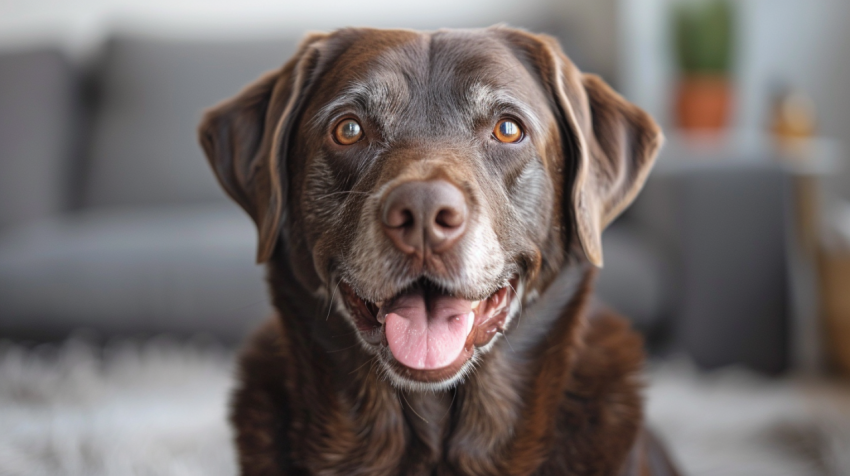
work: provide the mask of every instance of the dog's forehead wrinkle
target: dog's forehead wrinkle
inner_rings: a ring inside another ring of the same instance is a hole
[[[352,112],[359,116],[365,116],[374,121],[391,128],[393,121],[409,101],[409,91],[404,82],[396,84],[397,81],[372,80],[363,82],[352,81],[315,115],[312,121],[313,128],[321,129],[329,126],[331,121],[337,116],[348,112]]]
[[[513,114],[528,122],[527,126],[538,131],[540,122],[526,99],[522,87],[528,74],[516,58],[505,52],[491,51],[492,42],[483,45],[476,35],[467,35],[463,38],[475,43],[458,48],[456,35],[446,35],[438,32],[424,37],[418,37],[395,46],[386,48],[369,60],[359,74],[350,77],[341,85],[341,89],[315,117],[314,124],[324,127],[336,115],[349,111],[367,116],[380,127],[385,140],[391,142],[400,137],[457,137],[470,136],[476,124],[483,119],[499,114]]]
[[[411,46],[411,41],[398,45],[385,48],[370,58],[358,63],[356,68],[343,64],[349,72],[333,79],[336,83],[336,88],[330,83],[330,97],[313,120],[316,125],[323,125],[340,109],[355,109],[355,112],[379,119],[390,119],[397,116],[400,108],[408,103],[410,90],[418,87],[417,80],[420,59],[416,58],[416,48]]]
[[[419,136],[423,134],[442,135],[467,129],[470,121],[466,118],[463,94],[459,94],[455,85],[467,83],[463,70],[462,57],[454,55],[453,61],[445,62],[441,55],[435,55],[432,35],[429,42],[417,42],[414,47],[407,45],[386,51],[379,59],[378,69],[384,71],[392,71],[393,82],[405,85],[409,94],[405,99],[409,102],[395,109],[404,116],[394,120],[398,127],[411,135]],[[405,80],[398,80],[399,75]]]

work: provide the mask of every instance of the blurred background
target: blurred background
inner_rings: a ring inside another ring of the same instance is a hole
[[[255,231],[251,220],[221,192],[195,140],[201,110],[235,94],[245,84],[287,60],[304,32],[350,26],[418,28],[480,27],[501,23],[555,35],[580,69],[600,74],[628,99],[650,112],[663,125],[668,141],[640,198],[604,235],[606,262],[597,291],[599,298],[628,316],[648,340],[649,415],[688,474],[850,474],[850,170],[847,166],[850,131],[850,2],[839,0],[434,0],[428,2],[216,0],[3,0],[0,9],[0,426],[15,429],[0,438],[0,474],[136,474],[141,466],[152,474],[229,474],[233,467],[224,415],[231,349],[270,312],[261,267],[254,265]],[[119,377],[129,368],[143,376],[131,386]]]

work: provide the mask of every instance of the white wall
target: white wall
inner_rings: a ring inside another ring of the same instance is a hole
[[[766,126],[770,95],[775,87],[784,85],[800,89],[813,98],[820,118],[820,133],[838,138],[850,137],[850,49],[850,0],[738,0],[736,68],[737,88],[737,107],[733,121],[733,126],[750,129],[762,129]],[[622,60],[619,65],[625,94],[658,116],[666,126],[670,124],[670,100],[675,73],[669,36],[669,7],[674,0],[621,0],[620,19]]]
[[[281,34],[282,30],[325,30],[345,26],[407,27],[422,28],[481,26],[502,22],[518,25],[532,25],[547,17],[551,10],[549,0],[465,0],[389,1],[371,0],[68,0],[2,0],[0,4],[0,48],[12,48],[35,43],[60,43],[74,54],[83,54],[101,41],[112,30],[135,31],[173,36],[268,36]]]
[[[445,27],[477,27],[503,23],[555,34],[568,41],[567,50],[581,66],[613,79],[616,68],[618,42],[616,18],[617,0],[430,0],[424,1],[390,0],[54,0],[0,0],[0,50],[36,44],[60,44],[73,55],[84,57],[98,46],[108,33],[115,31],[172,36],[215,37],[243,37],[276,36],[312,30],[326,30],[346,26],[404,27],[430,29]]]
[[[646,110],[664,126],[670,125],[670,101],[673,70],[671,57],[667,11],[672,0],[620,0],[618,27],[620,34],[618,71],[623,95]]]
[[[814,100],[818,116],[818,134],[843,141],[845,157],[850,150],[850,32],[850,0],[736,0],[738,9],[736,67],[737,101],[731,125],[740,130],[765,130],[768,125],[771,95],[777,87],[789,87],[801,90]],[[671,101],[675,84],[675,71],[669,39],[669,6],[674,0],[620,0],[619,21],[621,32],[619,71],[624,94],[656,116],[666,128],[671,126]],[[838,188],[844,197],[850,199],[850,170],[845,160],[844,169],[838,178]]]
[[[741,125],[757,127],[766,124],[770,88],[784,84],[800,89],[813,98],[820,118],[820,133],[842,139],[850,135],[850,32],[846,24],[850,18],[850,3],[846,0],[749,0],[742,3],[744,33],[741,55],[738,59],[741,107],[738,120]]]

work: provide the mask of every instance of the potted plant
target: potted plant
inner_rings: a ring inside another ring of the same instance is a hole
[[[733,8],[728,0],[691,0],[678,2],[674,7],[674,43],[680,76],[675,104],[677,124],[684,129],[717,131],[727,124],[732,101],[732,88],[730,75],[733,44]]]

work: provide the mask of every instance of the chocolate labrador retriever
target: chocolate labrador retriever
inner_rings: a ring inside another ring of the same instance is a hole
[[[257,262],[267,263],[268,281],[277,316],[258,331],[242,354],[232,413],[242,474],[405,475],[412,474],[507,475],[674,475],[662,449],[642,427],[641,380],[642,342],[622,318],[588,303],[595,269],[602,265],[601,232],[638,194],[662,142],[661,131],[646,113],[624,100],[596,76],[580,73],[552,38],[503,27],[480,30],[417,31],[352,29],[308,36],[288,63],[206,113],[199,131],[203,148],[223,188],[256,221],[259,237]]]

